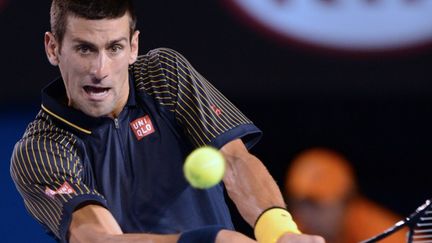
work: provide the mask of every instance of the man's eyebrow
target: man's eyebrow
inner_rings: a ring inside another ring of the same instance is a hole
[[[88,41],[78,38],[74,38],[73,40],[72,38],[72,42],[79,43],[77,44],[82,44],[90,46],[95,47],[96,45]]]
[[[92,47],[96,47],[96,45],[88,41],[87,41],[79,38],[75,38],[71,40],[76,43],[81,44],[87,45]],[[107,45],[107,46],[111,46],[112,45],[120,42],[123,41],[127,42],[128,40],[129,39],[125,37],[121,37],[121,38],[110,41]]]
[[[110,41],[108,45],[110,45],[123,41],[127,42],[128,40],[129,39],[125,37],[121,37],[121,38],[111,41]]]

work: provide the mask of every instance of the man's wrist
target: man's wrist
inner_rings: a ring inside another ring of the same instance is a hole
[[[178,243],[194,243],[211,242],[209,243],[215,242],[216,237],[219,232],[220,231],[224,229],[224,227],[217,225],[213,225],[211,226],[207,226],[187,231],[183,232],[180,236]]]
[[[301,233],[298,228],[296,224],[293,220],[289,212],[285,208],[277,207],[272,207],[264,210],[258,218],[255,224],[254,229],[254,233],[256,238],[259,243],[276,243],[279,238],[286,233],[292,233],[299,234]]]

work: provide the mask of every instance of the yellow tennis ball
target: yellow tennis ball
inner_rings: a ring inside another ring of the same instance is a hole
[[[206,146],[195,149],[192,153],[190,153],[187,157],[184,164],[183,169],[185,176],[187,180],[191,185],[193,187],[201,189],[206,189],[216,185],[221,181],[224,175],[225,171],[225,160],[223,156],[220,151],[215,148]]]

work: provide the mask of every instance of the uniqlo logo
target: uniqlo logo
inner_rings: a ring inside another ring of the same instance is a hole
[[[75,193],[75,190],[70,186],[68,182],[64,182],[62,186],[56,190],[55,191],[47,187],[46,186],[45,193],[46,195],[52,198],[54,198],[55,195],[60,194],[68,194]]]
[[[135,135],[138,140],[140,140],[146,136],[151,134],[155,131],[150,118],[147,114],[146,116],[139,118],[135,120],[130,123],[131,128]]]

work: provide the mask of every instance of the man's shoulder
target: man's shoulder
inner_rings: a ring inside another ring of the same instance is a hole
[[[150,65],[148,64],[158,62],[165,61],[176,62],[181,61],[185,61],[185,57],[177,51],[173,49],[164,47],[160,47],[160,48],[151,49],[145,54],[138,56],[137,61],[133,64],[130,66],[135,67],[145,65]]]
[[[147,83],[152,80],[154,81],[164,79],[163,77],[174,75],[177,73],[177,68],[180,66],[185,66],[185,60],[183,56],[178,52],[174,50],[169,48],[162,47],[160,48],[152,49],[145,54],[138,57],[135,63],[132,64],[129,68],[130,73],[132,74],[135,79],[135,82],[140,83]]]
[[[160,47],[148,51],[145,55],[147,55],[151,57],[158,56],[166,56],[177,57],[182,56],[179,52],[173,49],[165,47]]]
[[[45,144],[47,140],[54,141],[65,145],[73,141],[76,141],[77,137],[73,133],[58,125],[55,121],[53,117],[42,109],[41,109],[36,116],[34,120],[29,123],[21,139],[18,143],[23,143],[30,141],[37,141]]]

